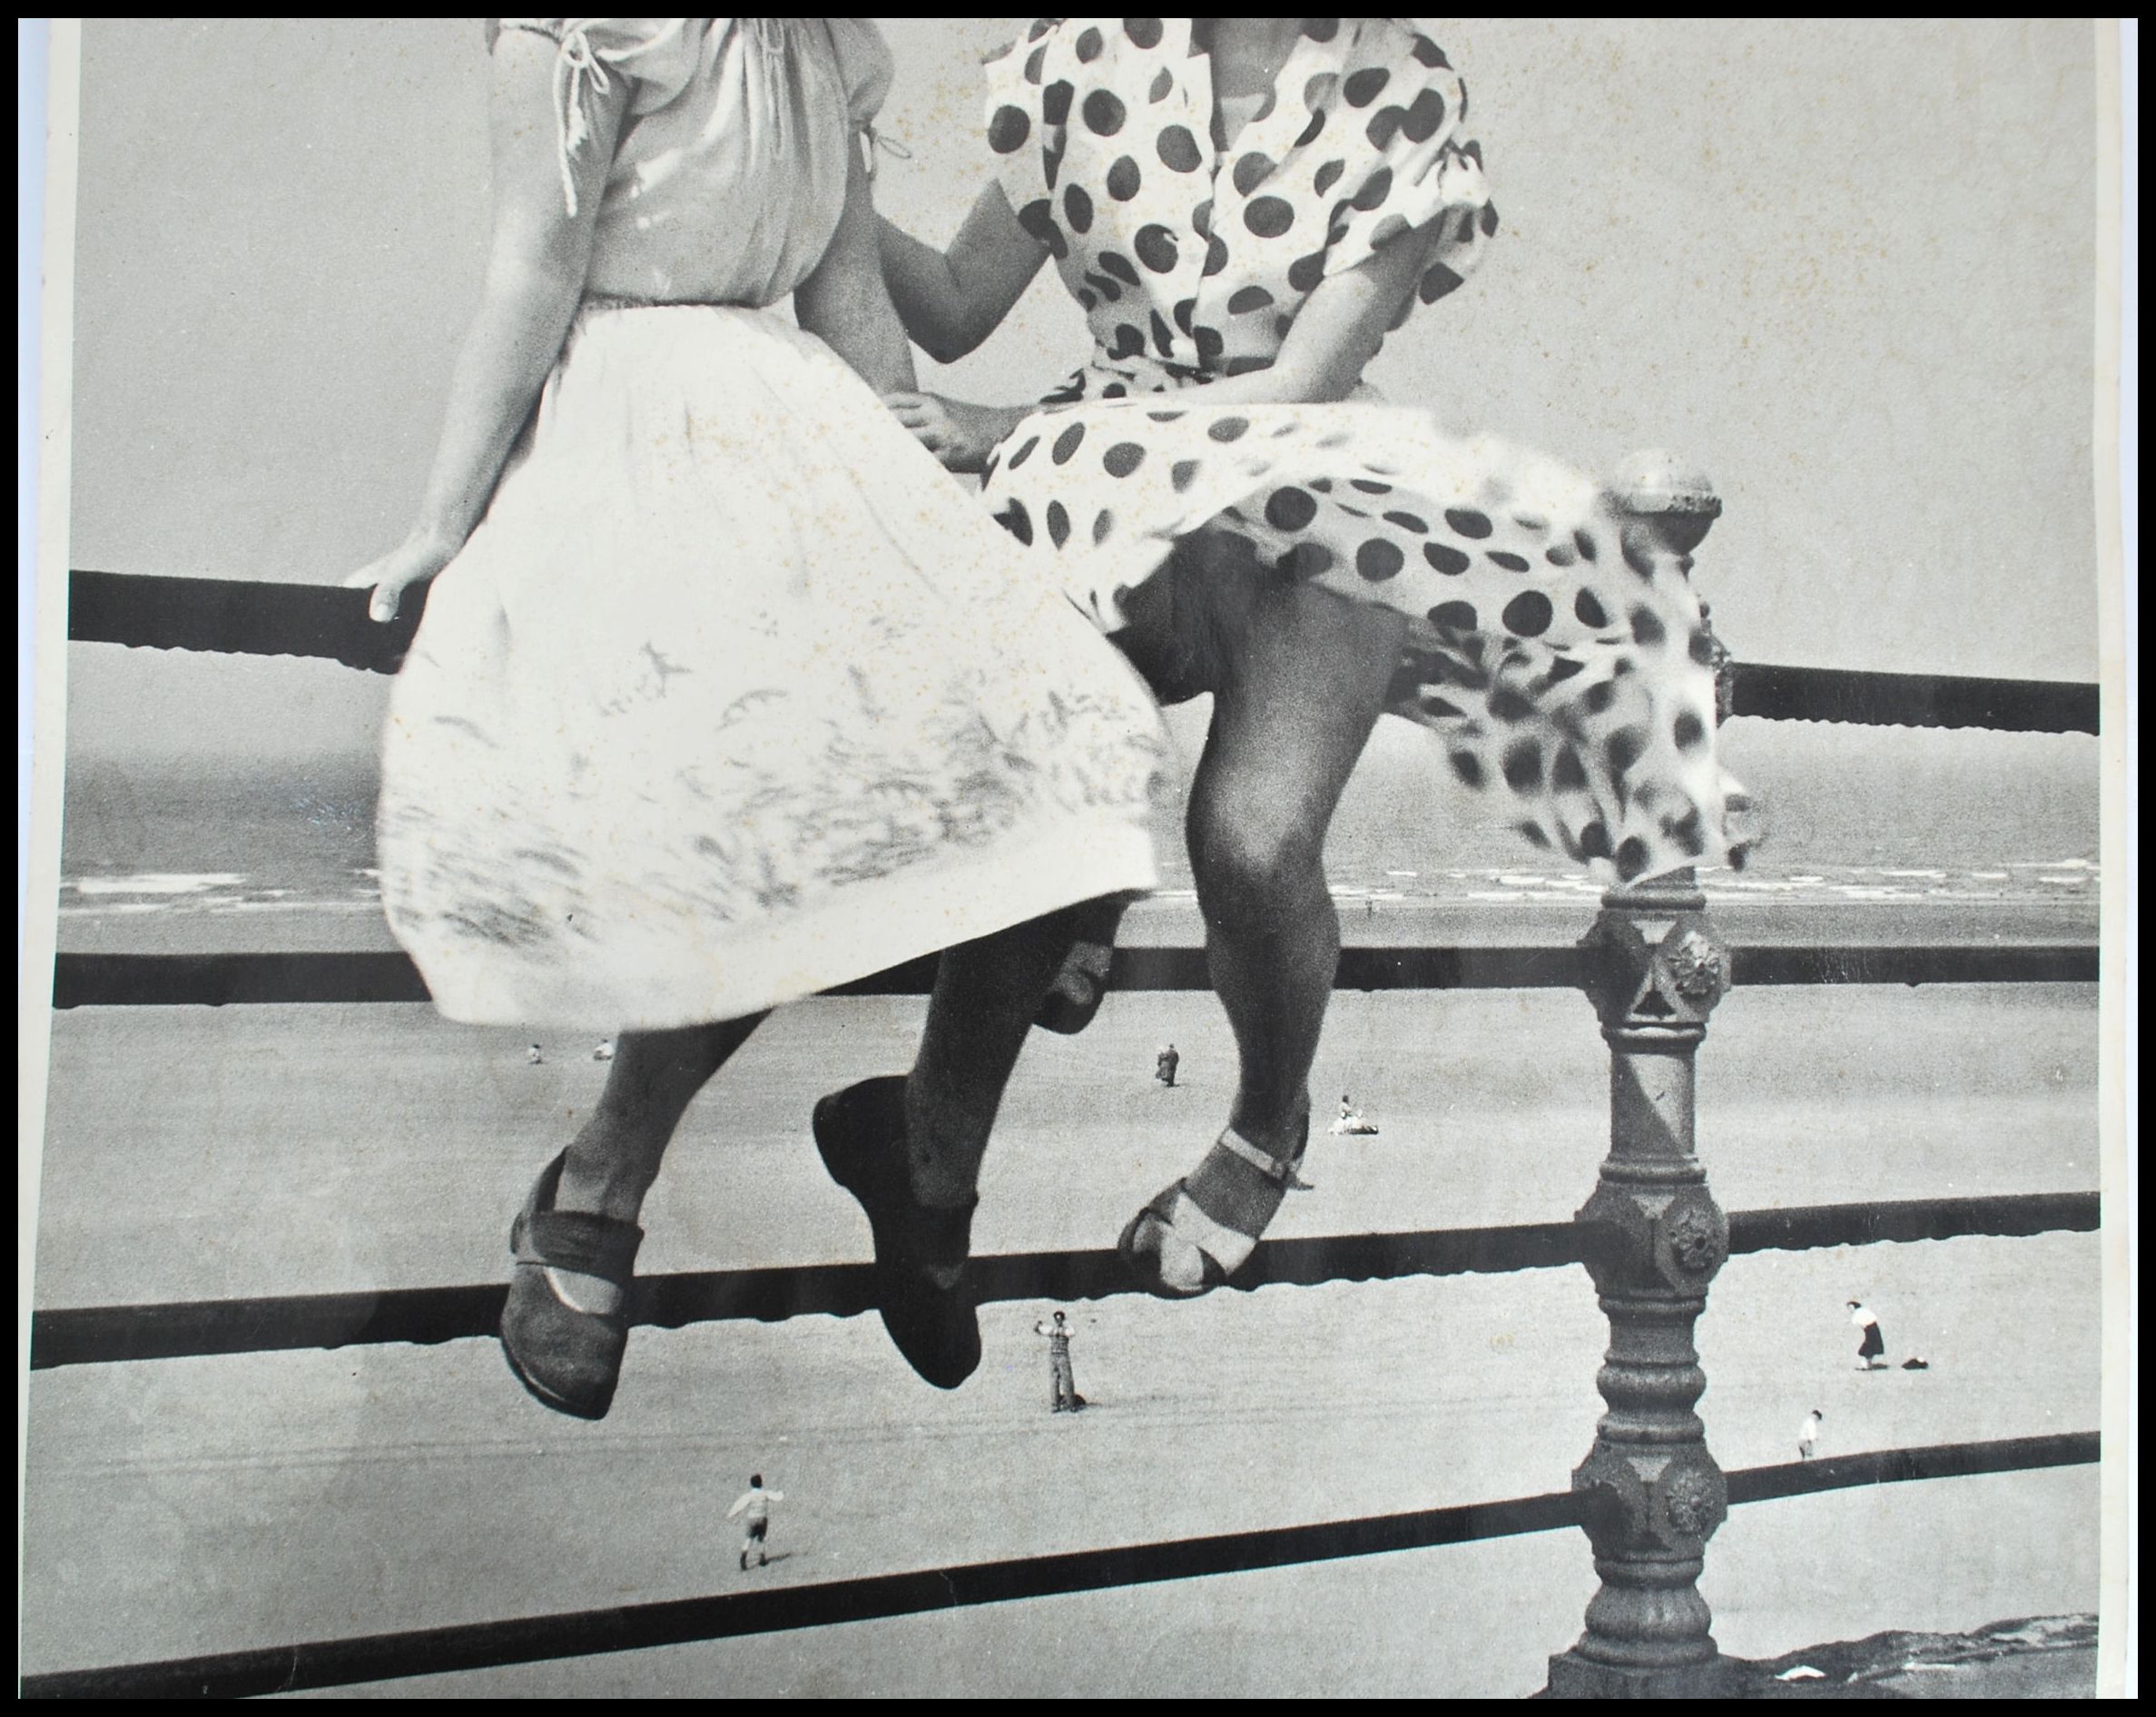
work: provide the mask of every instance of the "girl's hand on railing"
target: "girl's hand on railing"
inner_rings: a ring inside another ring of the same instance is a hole
[[[1029,408],[999,408],[971,404],[927,393],[905,391],[884,394],[883,401],[898,419],[950,471],[964,474],[982,473],[992,450],[1027,414]]]
[[[415,585],[424,587],[454,558],[457,550],[438,539],[413,537],[341,581],[346,587],[371,588],[369,615],[375,623],[387,623],[398,617],[404,592]]]

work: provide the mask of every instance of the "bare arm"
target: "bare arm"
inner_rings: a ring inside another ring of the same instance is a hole
[[[982,192],[947,252],[938,252],[883,219],[879,224],[882,266],[894,304],[909,336],[939,362],[952,362],[973,350],[999,327],[1038,273],[1048,254],[1046,248],[1019,224],[1000,185],[992,183]]]
[[[1265,370],[1220,380],[1205,387],[1202,397],[1206,405],[1334,402],[1351,395],[1413,289],[1425,247],[1415,234],[1404,234],[1353,270],[1322,282],[1302,305],[1273,365]]]
[[[846,200],[838,227],[822,261],[794,293],[799,325],[819,336],[878,392],[913,389],[915,380],[911,352],[885,283],[878,252],[877,222],[866,156],[857,139],[849,140]]]
[[[561,175],[553,81],[556,45],[528,31],[504,32],[492,54],[490,112],[495,207],[493,231],[480,301],[456,365],[437,449],[417,518],[404,542],[345,582],[374,587],[370,613],[379,621],[395,617],[404,589],[429,579],[455,557],[485,512],[506,459],[557,358],[586,283],[596,219],[627,95],[626,79],[615,80],[610,94],[589,97],[590,137],[571,160],[579,213],[567,214]]]
[[[1322,283],[1303,305],[1274,365],[1264,370],[1215,381],[1202,390],[1205,405],[1331,402],[1349,396],[1413,289],[1424,247],[1411,235],[1404,235],[1354,270]],[[993,450],[1035,408],[1029,405],[996,408],[909,391],[886,400],[899,419],[952,471],[980,472]],[[889,235],[896,232],[885,223],[887,270],[891,252]]]

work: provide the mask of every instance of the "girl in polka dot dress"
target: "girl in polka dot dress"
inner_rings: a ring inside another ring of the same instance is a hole
[[[890,398],[901,419],[951,469],[980,472],[995,515],[1123,647],[1167,703],[1212,693],[1213,722],[1192,786],[1187,833],[1216,985],[1238,1039],[1243,1073],[1227,1130],[1196,1171],[1153,1199],[1124,1232],[1122,1252],[1156,1292],[1203,1294],[1243,1263],[1294,1179],[1308,1130],[1307,1081],[1337,962],[1338,924],[1321,866],[1325,829],[1377,716],[1389,711],[1432,728],[1460,780],[1504,799],[1522,837],[1619,881],[1740,854],[1725,828],[1736,792],[1714,761],[1714,649],[1682,556],[1616,511],[1595,482],[1545,457],[1491,439],[1448,437],[1429,414],[1373,404],[1361,373],[1386,334],[1464,282],[1497,227],[1462,82],[1439,47],[1408,23],[1386,19],[1045,20],[989,65],[988,139],[997,173],[947,253],[882,224],[884,270],[908,331],[939,360],[954,360],[989,334],[1048,259],[1088,316],[1093,357],[1037,407],[991,409],[911,392]]]

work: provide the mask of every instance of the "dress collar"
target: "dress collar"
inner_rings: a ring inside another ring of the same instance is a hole
[[[1175,20],[1178,35],[1164,39],[1162,49],[1183,55],[1181,82],[1190,105],[1190,124],[1209,156],[1211,173],[1218,179],[1225,164],[1260,153],[1276,163],[1295,147],[1313,113],[1308,99],[1316,78],[1337,73],[1339,43],[1349,26],[1344,19],[1306,19],[1273,79],[1272,103],[1251,119],[1223,151],[1213,143],[1212,123],[1216,104],[1212,77],[1210,54],[1196,44],[1192,19]],[[1262,179],[1245,187],[1223,187],[1235,201],[1256,192]]]

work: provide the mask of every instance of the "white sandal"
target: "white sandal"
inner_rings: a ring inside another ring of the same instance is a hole
[[[1226,1282],[1248,1259],[1289,1189],[1299,1184],[1295,1161],[1275,1158],[1230,1129],[1224,1132],[1196,1169],[1155,1197],[1134,1217],[1118,1239],[1118,1252],[1147,1290],[1164,1298],[1198,1298]]]

